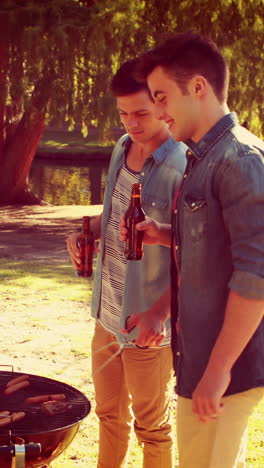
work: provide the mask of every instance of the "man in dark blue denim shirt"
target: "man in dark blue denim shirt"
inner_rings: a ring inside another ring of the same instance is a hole
[[[223,56],[214,44],[197,34],[184,33],[177,35],[143,56],[139,73],[147,82],[156,103],[160,118],[166,121],[176,141],[185,141],[190,148],[187,152],[188,164],[173,214],[172,259],[176,261],[179,279],[172,277],[172,314],[178,330],[177,350],[177,389],[178,395],[177,428],[180,468],[245,468],[245,443],[248,418],[263,395],[264,377],[264,326],[263,322],[264,296],[264,143],[238,124],[236,113],[229,113],[227,98],[229,72]],[[150,219],[137,226],[145,231],[145,242],[170,245],[171,227]],[[136,344],[153,346],[157,337],[145,328],[146,318],[161,321],[166,319],[152,307],[140,316],[132,317],[133,325],[137,325],[141,331]],[[125,238],[126,233],[124,228],[120,237]]]

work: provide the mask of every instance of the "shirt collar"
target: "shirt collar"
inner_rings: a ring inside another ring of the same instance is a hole
[[[237,116],[235,112],[231,112],[220,119],[205,135],[200,141],[196,143],[189,139],[184,142],[191,150],[194,156],[199,160],[203,158],[206,154],[217,142],[226,132],[239,123]]]
[[[152,155],[156,163],[159,164],[163,162],[165,160],[169,153],[171,153],[174,149],[175,151],[175,145],[178,143],[175,143],[174,139],[171,137],[162,144],[155,150],[152,153]]]
[[[154,161],[158,164],[162,163],[166,158],[168,154],[175,150],[175,145],[177,144],[172,137],[171,137],[162,144],[155,150],[154,150],[150,156],[151,157],[153,157]],[[129,134],[126,139],[122,142],[122,145],[126,155],[132,142],[131,137],[130,139]]]
[[[127,134],[124,139],[122,143],[122,146],[125,152],[127,153],[128,150],[132,142],[132,141],[129,135]]]

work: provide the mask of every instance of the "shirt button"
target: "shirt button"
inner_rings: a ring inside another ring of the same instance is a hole
[[[196,203],[194,202],[190,205],[193,207],[197,206],[196,205]]]
[[[143,172],[141,172],[141,175],[144,176],[146,174]]]
[[[176,354],[179,358],[180,355],[180,352],[178,352],[180,351],[176,352]]]
[[[156,203],[154,202],[152,202],[152,206],[156,206]]]
[[[184,174],[183,178],[186,179],[187,175],[188,174]]]
[[[186,155],[189,157],[193,156],[193,154],[191,150],[187,150]]]
[[[175,245],[175,249],[178,250],[179,246],[178,248],[178,245]]]

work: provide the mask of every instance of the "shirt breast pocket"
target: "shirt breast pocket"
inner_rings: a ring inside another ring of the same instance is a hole
[[[142,205],[146,215],[149,217],[153,218],[157,221],[166,223],[170,222],[171,218],[171,211],[169,205],[169,201],[164,199],[158,198],[156,196],[144,195],[142,198]]]
[[[198,199],[188,195],[184,200],[184,236],[190,236],[192,242],[198,242],[205,238],[207,234],[208,227],[207,216],[207,202],[203,199]]]

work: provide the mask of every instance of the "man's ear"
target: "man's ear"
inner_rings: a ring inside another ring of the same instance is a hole
[[[193,95],[193,96],[200,97],[204,96],[206,93],[208,89],[208,83],[206,79],[204,77],[200,75],[197,75],[193,77],[189,83],[189,84],[191,87],[191,91]]]

